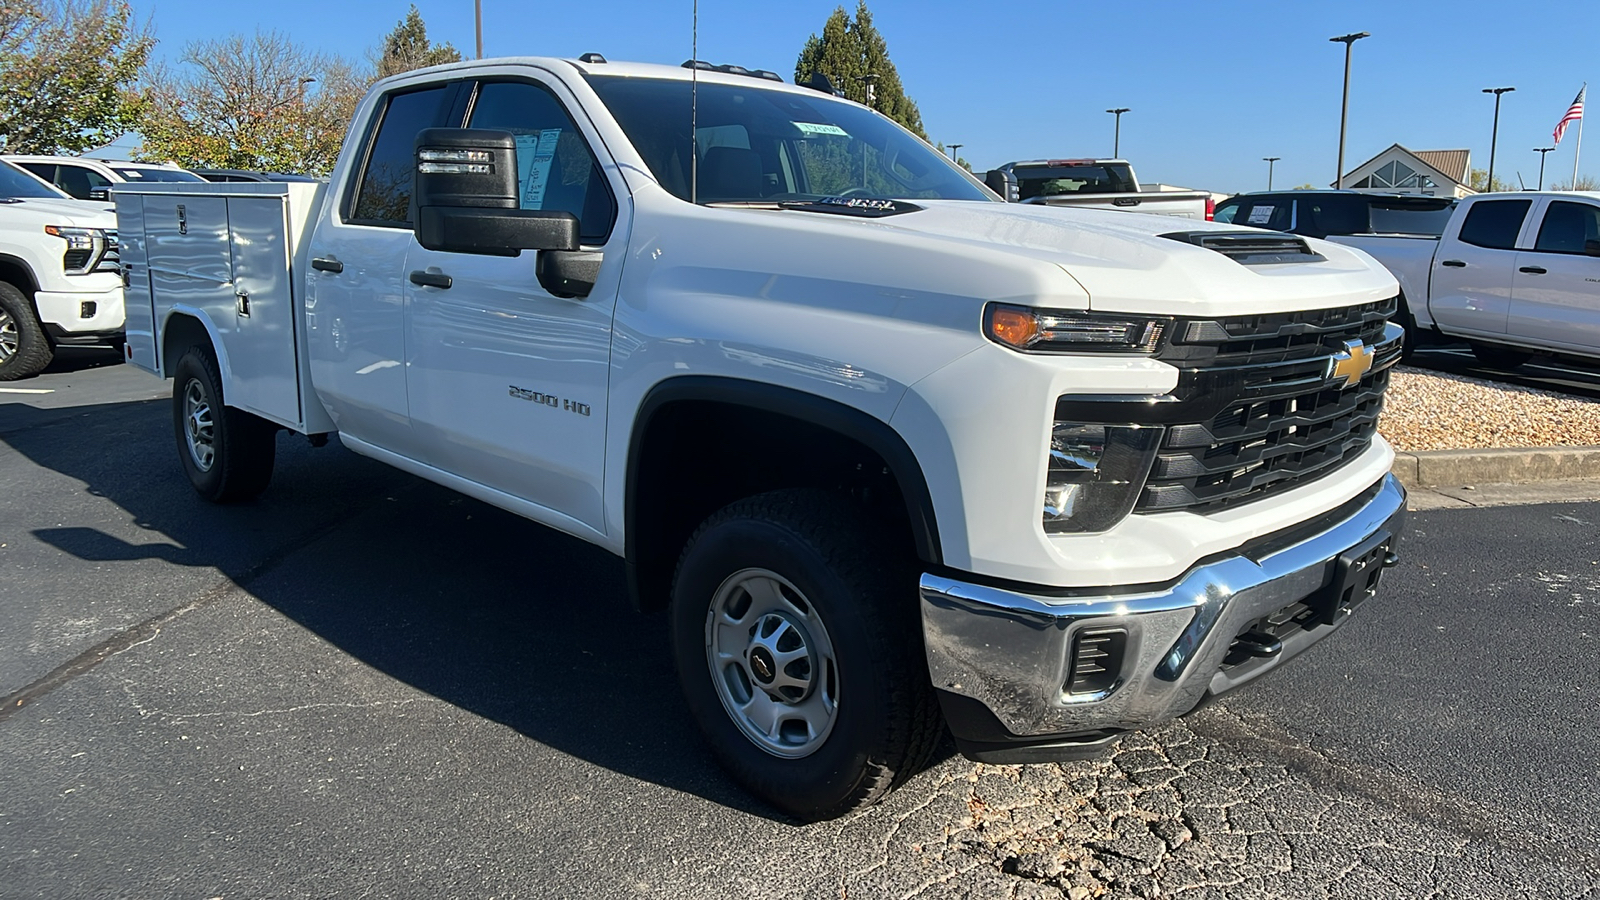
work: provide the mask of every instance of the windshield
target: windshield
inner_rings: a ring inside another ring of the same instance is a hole
[[[1371,203],[1370,216],[1370,230],[1377,233],[1415,235],[1436,237],[1441,235],[1454,210],[1456,203],[1453,198],[1428,199],[1395,199],[1374,197]]]
[[[0,198],[21,199],[37,199],[41,198],[60,199],[67,196],[8,162],[0,161]]]
[[[1014,166],[1013,172],[1018,184],[1019,200],[1075,193],[1124,193],[1136,190],[1130,165],[1125,164],[1062,164],[1039,166]]]
[[[826,197],[854,197],[889,200],[942,199],[985,201],[993,200],[972,178],[928,144],[882,116],[861,107],[818,94],[813,97],[759,87],[710,83],[699,84],[691,152],[691,85],[690,81],[589,75],[590,82],[662,186],[680,199],[690,200],[691,158],[698,159],[697,200],[702,203],[811,201]]]
[[[161,168],[131,167],[113,167],[113,171],[125,180],[131,182],[180,182],[184,183],[205,182],[202,178],[185,170]]]

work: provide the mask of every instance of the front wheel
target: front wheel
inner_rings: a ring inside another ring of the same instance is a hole
[[[689,707],[724,768],[746,789],[789,814],[808,820],[831,818],[874,802],[927,763],[942,727],[921,644],[914,573],[904,553],[884,539],[844,497],[792,489],[739,500],[708,519],[694,535],[681,559],[673,590],[671,621],[677,669]]]
[[[53,357],[53,350],[29,299],[24,293],[9,283],[0,282],[0,381],[9,381],[36,374],[48,366]]]
[[[263,492],[270,481],[275,459],[276,426],[254,415],[224,406],[218,365],[209,347],[193,346],[183,355],[174,371],[173,413],[178,455],[192,485],[201,496],[212,502],[223,503],[251,499]]]

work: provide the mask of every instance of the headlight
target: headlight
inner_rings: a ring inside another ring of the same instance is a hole
[[[66,243],[67,247],[63,257],[64,274],[73,275],[88,274],[98,265],[105,254],[107,246],[107,233],[101,229],[48,225],[44,227],[46,233],[63,239]]]
[[[985,334],[997,342],[1015,349],[1029,351],[1150,353],[1156,350],[1171,324],[1168,318],[1104,315],[1070,311],[1048,310],[991,303],[985,311]]]
[[[1086,424],[1057,421],[1053,426],[1049,450],[1049,463],[1043,506],[1043,522],[1046,533],[1090,533],[1108,530],[1129,514],[1149,475],[1164,429],[1158,426]]]

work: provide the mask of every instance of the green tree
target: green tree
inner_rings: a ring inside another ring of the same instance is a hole
[[[1505,191],[1514,191],[1521,190],[1518,186],[1510,182],[1505,181],[1500,178],[1495,178],[1492,187],[1488,185],[1487,170],[1472,168],[1469,175],[1469,186],[1475,191],[1480,193],[1488,191],[1500,192]]]
[[[1565,191],[1573,190],[1582,191],[1593,191],[1600,190],[1600,181],[1593,176],[1587,175],[1581,175],[1577,178],[1575,187],[1571,180],[1555,182],[1549,186],[1548,190]]]
[[[807,84],[817,72],[826,75],[837,89],[842,90],[848,98],[868,105],[904,126],[923,139],[927,139],[917,105],[905,93],[896,69],[889,57],[885,40],[875,27],[865,1],[859,0],[854,21],[842,6],[836,8],[825,23],[820,37],[814,33],[809,36],[798,57],[795,69],[795,84]],[[872,96],[870,102],[868,96],[869,84]]]
[[[406,15],[383,40],[374,60],[374,66],[378,79],[425,67],[461,61],[462,54],[450,43],[434,44],[429,41],[425,24],[416,6],[412,5]]]
[[[296,172],[315,175],[326,174],[335,162],[355,107],[372,79],[342,59],[307,50],[275,32],[257,32],[252,38],[240,35],[192,43],[184,51],[181,70],[159,67],[152,72],[142,93],[143,113],[138,128],[143,137],[139,158],[173,161],[186,166]]]
[[[135,87],[155,42],[147,27],[135,24],[130,6],[120,0],[5,0],[0,3],[0,138],[7,153],[74,153],[109,143],[131,129],[138,115]]]

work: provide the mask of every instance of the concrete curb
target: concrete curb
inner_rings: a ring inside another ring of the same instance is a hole
[[[1543,447],[1472,450],[1448,450],[1407,453],[1397,452],[1392,471],[1407,488],[1420,488],[1498,483],[1525,483],[1562,480],[1600,479],[1600,447]]]

